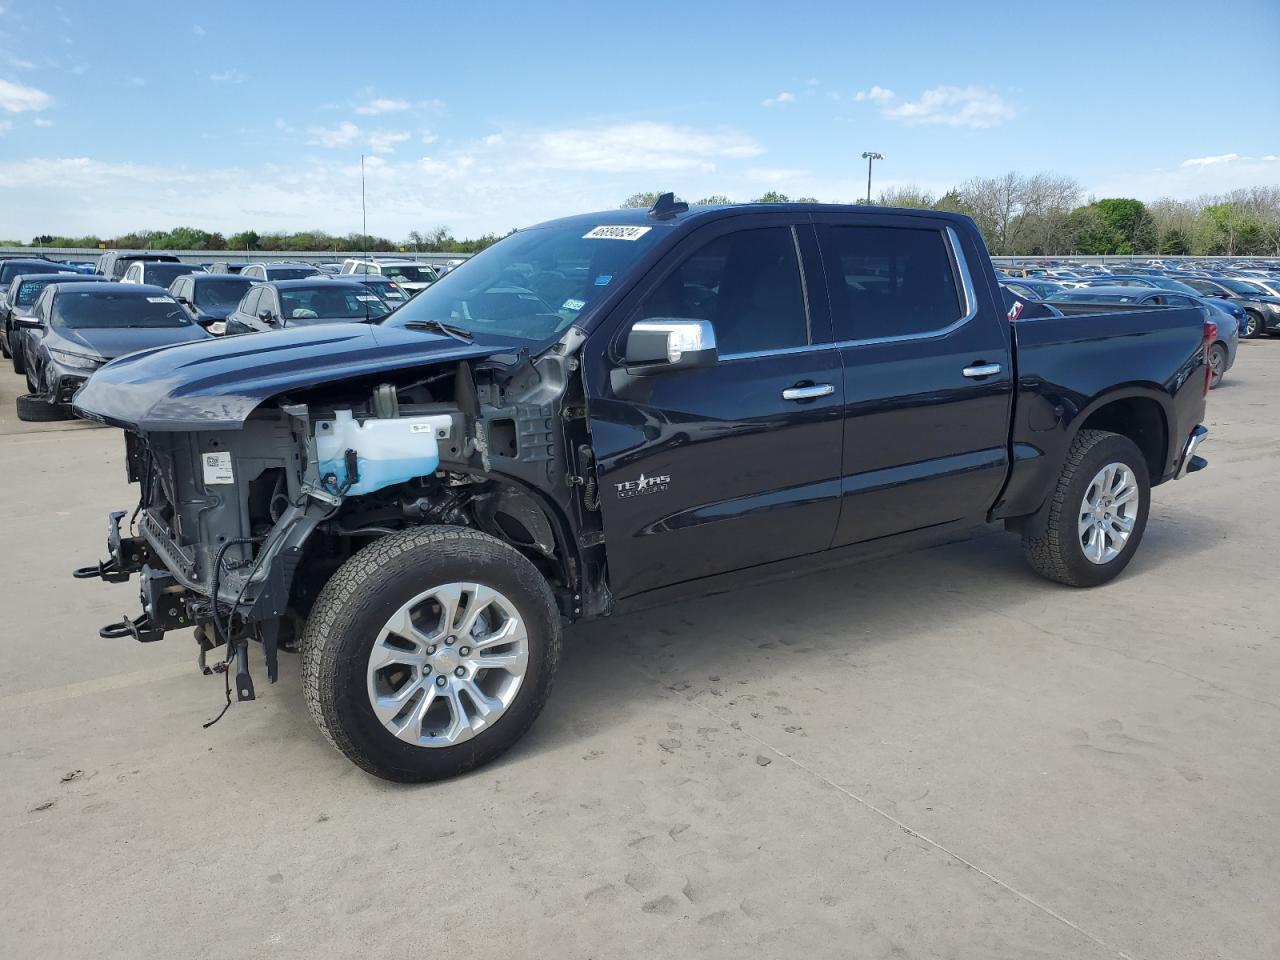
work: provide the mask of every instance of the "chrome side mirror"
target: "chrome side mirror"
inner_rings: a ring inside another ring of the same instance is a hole
[[[638,321],[632,325],[628,335],[623,359],[629,373],[636,375],[651,375],[679,369],[689,369],[714,364],[718,357],[715,335],[712,324],[706,320],[654,318]]]

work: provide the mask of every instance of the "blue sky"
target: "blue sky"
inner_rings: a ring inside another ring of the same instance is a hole
[[[1192,196],[1280,180],[1280,2],[1046,4],[689,2],[421,3],[157,3],[0,0],[0,238],[173,227],[359,230],[359,154],[368,154],[369,230],[395,238],[444,224],[460,235],[507,229],[566,213],[609,207],[638,190],[669,188],[691,199],[716,192],[745,200],[770,189],[846,202],[865,192],[864,149],[882,152],[873,189],[911,184],[939,192],[969,176],[1046,170],[1073,176],[1096,195]]]

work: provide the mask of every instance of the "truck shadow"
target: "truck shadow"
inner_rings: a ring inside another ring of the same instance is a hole
[[[962,541],[579,625],[567,631],[559,676],[546,710],[534,728],[501,762],[520,762],[538,751],[570,747],[646,711],[654,713],[653,728],[658,731],[662,704],[690,698],[713,712],[751,691],[790,684],[815,670],[859,670],[864,663],[893,656],[894,647],[924,635],[943,637],[1011,611],[996,627],[1007,640],[1011,630],[1040,643],[1034,618],[1054,596],[1086,592],[1045,581],[1026,568],[1018,538],[990,528]],[[1141,578],[1158,577],[1168,565],[1211,550],[1224,533],[1218,520],[1188,509],[1162,507],[1158,506],[1135,561],[1117,581],[1098,590],[1132,590]]]

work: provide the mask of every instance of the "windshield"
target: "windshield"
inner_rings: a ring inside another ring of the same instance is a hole
[[[433,283],[439,278],[430,267],[413,265],[398,265],[380,264],[381,275],[395,281],[417,283]]]
[[[227,279],[203,279],[195,283],[194,300],[196,306],[211,309],[222,309],[231,310],[236,307],[247,289],[253,285],[252,280],[234,278],[228,275]]]
[[[54,272],[55,268],[48,264],[30,264],[11,262],[0,262],[0,287],[7,286],[14,277],[24,275]]]
[[[202,272],[200,268],[188,264],[178,263],[149,263],[142,268],[144,282],[151,284],[167,287],[176,277],[196,272]]]
[[[345,288],[331,281],[313,287],[285,288],[278,289],[284,320],[350,320],[379,319],[389,314],[389,308],[375,293],[359,288]]]
[[[53,280],[47,279],[24,281],[20,284],[16,296],[15,305],[26,306],[32,305],[39,294]]]
[[[1173,278],[1152,276],[1151,282],[1164,289],[1194,295],[1198,295],[1199,291],[1182,281]]]
[[[398,302],[409,299],[407,293],[400,287],[392,281],[383,279],[384,280],[364,280],[365,285],[371,288],[385,300]]]
[[[1147,294],[1141,293],[1131,295],[1108,293],[1094,293],[1072,292],[1055,295],[1051,300],[1056,301],[1112,303],[1126,303],[1135,302],[1140,297]]]
[[[266,270],[267,276],[273,280],[281,280],[304,279],[308,277],[317,275],[320,271],[309,267],[279,267],[267,266]]]
[[[513,234],[461,264],[397,310],[391,323],[441,321],[477,334],[489,333],[532,341],[548,341],[564,331],[655,243],[660,231],[651,226],[576,225],[535,228]]]
[[[52,320],[54,325],[69,329],[102,328],[162,328],[190,326],[192,321],[172,297],[167,295],[143,295],[115,292],[69,292],[61,291],[54,301]]]
[[[1265,292],[1259,287],[1251,282],[1235,279],[1222,279],[1219,282],[1235,293],[1246,295],[1265,295]]]

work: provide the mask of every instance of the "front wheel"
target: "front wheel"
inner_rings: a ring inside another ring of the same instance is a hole
[[[454,776],[498,757],[530,728],[547,698],[559,660],[561,632],[559,615],[549,585],[531,562],[512,547],[472,529],[436,526],[418,528],[379,539],[350,558],[325,585],[311,612],[302,643],[304,688],[311,714],[331,743],[358,766],[379,777],[398,782],[422,782]]]
[[[1251,311],[1247,311],[1247,317],[1242,335],[1246,338],[1259,338],[1263,336],[1265,331],[1265,324],[1261,315]]]
[[[1039,519],[1023,536],[1024,552],[1031,567],[1043,577],[1072,586],[1096,586],[1111,580],[1125,568],[1138,548],[1147,522],[1150,500],[1150,483],[1146,462],[1139,448],[1129,438],[1105,431],[1081,430],[1073,440],[1057,484]]]
[[[12,348],[10,355],[11,363],[15,374],[22,375],[26,374],[26,367],[23,355],[22,340],[16,340]]]

